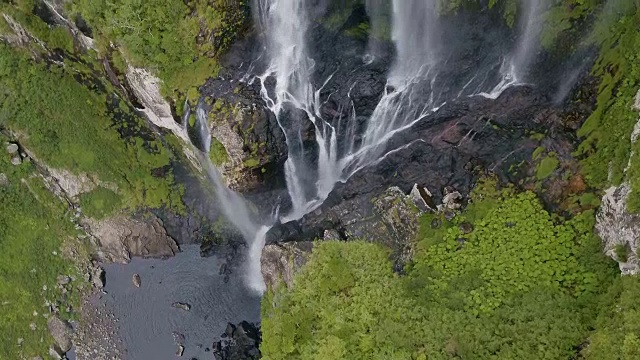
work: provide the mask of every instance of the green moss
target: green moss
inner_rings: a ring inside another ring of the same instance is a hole
[[[532,159],[534,160],[538,160],[542,154],[546,151],[546,148],[540,146],[536,148],[532,154]]]
[[[121,208],[122,204],[122,200],[119,195],[109,189],[98,187],[90,192],[80,195],[80,205],[84,214],[95,219],[101,219],[112,214],[114,212]]]
[[[538,180],[543,180],[550,176],[557,168],[559,164],[559,160],[553,154],[549,154],[548,156],[542,159],[536,168],[536,176]]]
[[[253,168],[257,167],[260,163],[260,160],[256,158],[250,158],[243,161],[243,163],[244,167],[249,168]]]
[[[210,160],[211,158],[212,163],[218,166],[224,164],[229,160],[227,152],[223,144],[215,138],[212,138],[211,143],[211,148],[209,154]]]

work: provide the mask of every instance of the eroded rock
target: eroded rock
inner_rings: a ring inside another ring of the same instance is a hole
[[[293,278],[295,274],[307,261],[314,244],[310,241],[301,242],[274,244],[267,245],[263,250],[261,258],[261,270],[266,285],[270,288],[274,288],[282,282],[288,287],[292,287]]]
[[[179,250],[176,243],[166,232],[160,220],[153,215],[137,218],[132,218],[121,215],[98,221],[91,219],[84,220],[91,233],[99,242],[98,257],[103,261],[109,263],[115,262],[120,263],[128,263],[132,256],[155,258],[164,258],[174,256]]]

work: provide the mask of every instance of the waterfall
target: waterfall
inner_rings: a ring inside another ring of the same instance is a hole
[[[515,48],[505,61],[503,61],[500,71],[502,76],[501,81],[489,92],[479,94],[488,98],[495,99],[505,90],[513,85],[522,84],[525,80],[530,67],[534,60],[539,46],[540,35],[542,30],[543,18],[542,14],[545,9],[547,4],[547,0],[523,0],[523,13],[519,20],[520,35]]]
[[[271,225],[261,225],[259,220],[243,197],[226,186],[218,170],[209,158],[209,153],[212,140],[207,115],[201,104],[196,107],[196,121],[195,126],[203,151],[197,151],[197,158],[206,176],[214,186],[217,204],[222,211],[225,217],[242,235],[249,248],[247,259],[249,264],[246,275],[247,285],[253,290],[261,294],[267,289],[262,276],[260,266],[261,251],[264,246],[265,236]]]
[[[366,0],[367,12],[372,20],[373,32],[382,32],[384,27],[382,6],[392,10],[391,37],[396,50],[396,57],[387,75],[387,84],[379,102],[362,130],[357,130],[355,108],[349,116],[323,120],[321,92],[332,80],[332,75],[314,84],[315,62],[310,56],[307,39],[310,27],[314,20],[310,18],[309,2],[304,0],[254,0],[254,13],[256,26],[262,35],[264,48],[260,60],[265,61],[263,72],[250,75],[261,84],[261,95],[266,105],[274,115],[285,136],[288,154],[284,167],[287,190],[291,201],[291,210],[278,220],[282,222],[299,219],[322,204],[337,183],[346,181],[359,170],[377,163],[399,149],[387,149],[389,140],[398,132],[405,131],[437,110],[451,97],[459,96],[473,83],[482,86],[484,81],[476,74],[463,86],[454,87],[439,78],[439,72],[448,60],[444,55],[446,47],[436,11],[437,0],[392,0],[390,9],[382,0]],[[249,247],[248,284],[257,291],[265,291],[260,271],[260,256],[270,224],[261,224],[250,210],[244,199],[224,185],[216,168],[212,165],[207,156],[203,156],[204,168],[215,187],[225,215],[240,231],[245,238]],[[516,46],[503,65],[501,82],[490,92],[481,95],[495,98],[508,87],[522,82],[535,56],[540,30],[540,15],[545,0],[533,0],[528,3],[520,22],[521,33]],[[210,145],[210,136],[204,110],[199,107],[196,111],[198,128],[207,152]],[[314,149],[306,148],[304,133],[309,126],[314,130]],[[371,32],[366,56],[376,56]],[[399,147],[408,148],[411,143]]]
[[[292,210],[284,219],[291,220],[300,218],[317,206],[326,198],[339,178],[339,172],[335,171],[337,158],[337,142],[335,130],[331,125],[321,119],[319,113],[321,105],[319,95],[322,88],[316,90],[310,80],[315,63],[307,54],[306,34],[309,26],[309,21],[305,2],[301,0],[256,0],[255,6],[259,25],[265,34],[265,45],[269,63],[266,71],[259,76],[262,86],[262,96],[270,110],[274,113],[280,127],[285,135],[288,149],[288,157],[285,163],[286,184],[292,203]],[[301,110],[315,128],[315,138],[318,149],[317,169],[309,169],[302,138],[303,120],[298,119]],[[275,89],[268,89],[267,81],[275,81]]]

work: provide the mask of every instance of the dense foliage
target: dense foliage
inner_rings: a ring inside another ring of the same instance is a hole
[[[67,211],[67,206],[46,189],[42,180],[34,170],[33,164],[25,163],[19,166],[13,166],[10,162],[10,157],[4,151],[0,157],[0,170],[7,178],[9,184],[0,184],[0,203],[2,207],[0,214],[0,335],[0,359],[16,359],[21,352],[26,358],[47,352],[49,341],[40,341],[49,339],[44,313],[48,313],[48,309],[44,306],[45,298],[52,300],[60,293],[55,287],[57,274],[74,274],[73,264],[62,257],[61,244],[71,238],[75,233]],[[31,323],[36,325],[35,331],[28,328]],[[0,135],[0,144],[4,144],[5,138]],[[20,347],[18,343],[18,339],[24,339]],[[81,252],[82,248],[76,247],[75,252]]]
[[[80,13],[92,28],[100,43],[103,52],[109,52],[109,42],[114,42],[129,61],[135,65],[154,69],[165,83],[165,91],[169,94],[175,91],[185,93],[192,87],[201,85],[207,78],[215,75],[219,69],[215,56],[229,46],[243,25],[246,10],[242,1],[232,2],[221,0],[192,0],[188,1],[176,0],[118,0],[114,1],[98,0],[73,0],[73,11]]]
[[[360,242],[341,243],[333,242],[318,243],[308,263],[296,277],[292,289],[281,287],[270,293],[263,302],[263,351],[266,358],[339,359],[451,359],[566,359],[576,354],[576,349],[588,335],[599,299],[616,275],[616,269],[600,252],[599,239],[592,234],[593,212],[586,212],[569,221],[556,223],[531,193],[514,194],[511,190],[496,190],[492,184],[485,184],[474,195],[474,201],[465,213],[448,222],[437,215],[424,216],[414,264],[403,278],[393,274],[387,252],[376,245]],[[461,229],[469,229],[467,222],[473,225],[471,233],[463,234]],[[441,226],[431,226],[444,221]]]

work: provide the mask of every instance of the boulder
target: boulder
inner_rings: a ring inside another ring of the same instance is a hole
[[[49,332],[54,340],[55,344],[62,354],[66,353],[71,349],[72,345],[73,328],[67,321],[60,319],[57,315],[53,315],[49,317],[47,324]]]
[[[105,272],[103,268],[99,266],[95,267],[90,275],[90,277],[91,281],[94,287],[99,290],[103,289],[105,285]]]
[[[16,155],[12,157],[11,162],[14,166],[17,166],[22,164],[22,157],[21,159],[20,155]]]
[[[215,360],[247,360],[260,359],[261,355],[259,350],[259,346],[261,341],[261,335],[259,326],[244,321],[236,325],[229,323],[225,332],[218,341],[214,342],[213,347],[213,352]]]
[[[132,277],[132,281],[134,286],[137,288],[139,288],[141,285],[141,278],[139,274],[134,274]]]
[[[11,155],[16,154],[17,154],[19,150],[19,146],[18,145],[14,143],[10,143],[6,148],[7,153]]]
[[[191,309],[191,305],[183,302],[173,302],[171,306],[175,308],[180,309],[186,311],[190,311]]]
[[[0,173],[0,187],[5,187],[9,186],[9,182],[8,178],[4,173]]]
[[[119,215],[99,221],[84,218],[83,223],[88,227],[91,234],[99,241],[98,256],[101,261],[108,263],[128,263],[133,255],[148,258],[165,258],[173,256],[179,251],[178,245],[167,233],[160,220],[154,215],[150,214],[146,216],[130,217]]]

